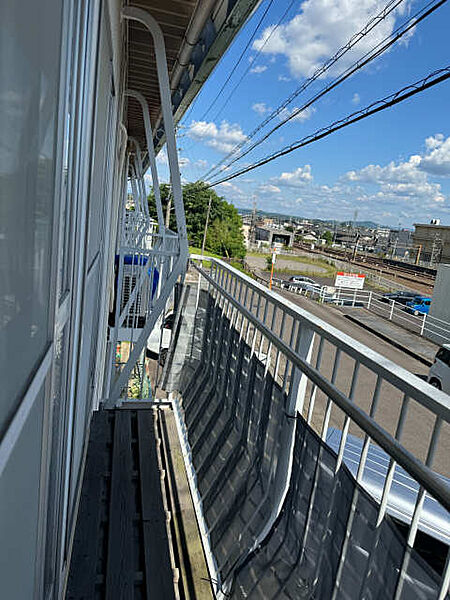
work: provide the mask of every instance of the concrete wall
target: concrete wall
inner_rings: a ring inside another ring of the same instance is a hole
[[[434,317],[450,323],[450,264],[439,264],[437,270],[437,274],[432,298],[432,302],[429,314]]]
[[[450,263],[450,226],[446,226],[426,224],[415,224],[415,230],[413,233],[413,240],[414,246],[422,245],[421,254],[421,260],[429,260],[433,249],[433,244],[438,245],[442,248],[442,252],[440,262],[445,263]]]

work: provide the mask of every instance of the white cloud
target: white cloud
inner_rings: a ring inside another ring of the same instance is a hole
[[[167,166],[168,164],[168,160],[167,153],[165,148],[162,148],[161,150],[156,157],[156,163],[160,165],[164,165]]]
[[[436,134],[435,136],[431,136],[424,141],[429,152],[421,158],[419,168],[424,171],[431,174],[443,176],[450,176],[450,135],[446,140],[442,134]]]
[[[412,155],[403,160],[392,161],[386,164],[370,164],[360,169],[347,172],[335,182],[315,183],[310,165],[305,165],[260,183],[256,190],[259,197],[258,206],[268,210],[285,212],[307,217],[342,220],[352,218],[356,207],[361,218],[384,224],[397,225],[400,218],[403,226],[412,226],[413,222],[427,221],[432,218],[440,218],[449,223],[450,217],[450,197],[444,183],[436,179],[436,175],[443,176],[450,174],[448,161],[449,155],[448,140],[443,134],[436,134],[426,139],[421,153]],[[278,194],[271,186],[282,191]]]
[[[235,184],[231,182],[225,182],[218,184],[215,188],[219,194],[223,194],[224,198],[228,201],[232,201],[232,202],[242,206],[248,203],[249,195],[242,188]]]
[[[278,81],[287,82],[291,81],[291,79],[290,78],[283,75],[279,75],[278,77]]]
[[[157,165],[161,166],[168,167],[168,160],[166,148],[164,146],[158,154],[156,158],[156,161]],[[186,157],[183,157],[178,154],[178,159],[179,167],[182,168],[187,166],[190,164],[190,160]]]
[[[414,155],[406,162],[401,162],[397,164],[393,161],[385,166],[375,165],[371,164],[357,171],[351,171],[346,174],[346,178],[351,181],[355,181],[369,183],[376,183],[380,184],[387,183],[404,183],[425,181],[426,175],[417,168],[421,160],[420,156]]]
[[[247,139],[246,135],[244,134],[240,125],[236,123],[231,124],[224,120],[219,127],[213,122],[199,121],[193,121],[190,125],[188,131],[189,137],[201,142],[221,153],[227,153],[231,151],[235,145]]]
[[[268,183],[267,183],[260,185],[258,188],[258,192],[264,194],[277,194],[281,193],[281,189],[275,185]]]
[[[352,98],[352,103],[356,105],[360,103],[360,95],[358,93],[354,93],[354,94]]]
[[[308,120],[316,111],[315,107],[310,106],[303,110],[298,112],[298,107],[292,107],[291,109],[285,108],[281,110],[278,116],[280,120],[284,120],[294,114],[291,119],[291,121],[302,122]]]
[[[267,70],[267,66],[263,65],[256,65],[256,66],[251,68],[250,71],[250,73],[259,74],[264,72]]]
[[[278,178],[274,178],[273,181],[280,186],[295,187],[302,187],[306,184],[311,183],[313,179],[311,172],[311,166],[307,164],[303,167],[299,167],[292,172],[283,172]]]
[[[207,160],[201,159],[199,159],[194,162],[194,166],[200,168],[206,168],[209,164]]]
[[[265,103],[254,103],[252,106],[252,110],[259,114],[259,115],[263,115],[271,110]]]
[[[384,166],[371,164],[357,171],[350,171],[343,177],[351,182],[355,182],[378,185],[380,190],[374,195],[376,199],[386,201],[403,201],[414,206],[422,205],[431,207],[437,204],[443,204],[446,200],[439,183],[429,181],[429,174],[450,175],[450,137],[445,139],[441,133],[426,139],[425,144],[427,149],[424,155],[411,155],[407,161],[391,162]]]
[[[385,4],[384,0],[360,0],[356,3],[345,0],[306,0],[300,4],[300,11],[287,23],[276,28],[272,25],[264,30],[261,37],[253,42],[253,49],[268,55],[281,55],[286,57],[291,74],[297,78],[311,75],[321,64],[341,47],[375,15],[379,12]],[[337,63],[337,69],[342,70],[373,47],[394,30],[396,16],[404,13],[407,7],[402,5],[381,22]]]

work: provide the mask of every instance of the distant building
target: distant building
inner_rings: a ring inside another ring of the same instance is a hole
[[[387,228],[378,228],[375,232],[375,252],[387,252],[389,244],[389,238],[391,230]]]
[[[334,237],[334,243],[341,245],[345,247],[353,247],[357,240],[357,232],[351,229],[346,228],[344,229],[336,231]]]
[[[416,258],[417,253],[415,249],[413,251],[413,240],[411,231],[404,229],[398,230],[391,230],[388,239],[388,248],[387,248],[389,255],[393,258],[402,258],[400,259]]]
[[[242,227],[241,227],[244,238],[244,242],[247,248],[249,247],[250,243],[250,233],[251,225],[247,223],[243,223]]]
[[[294,238],[294,234],[295,233],[280,229],[275,229],[270,227],[262,226],[256,226],[256,241],[258,245],[265,245],[270,246],[279,245],[283,245],[291,247],[293,244]]]
[[[415,247],[420,248],[420,260],[425,262],[438,263],[450,263],[450,226],[432,223],[428,224],[415,224],[415,230],[412,235],[413,237],[413,243]]]

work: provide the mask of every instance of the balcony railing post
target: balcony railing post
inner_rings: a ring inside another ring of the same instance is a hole
[[[306,394],[306,390],[308,379],[306,375],[297,367],[293,365],[287,405],[287,411],[289,415],[294,415],[298,412],[302,415]],[[297,338],[296,351],[305,361],[310,362],[312,354],[315,332],[303,323],[299,327]]]
[[[425,323],[427,318],[427,314],[425,313],[424,312],[423,319],[421,325],[420,335],[422,336],[424,335]]]
[[[392,320],[395,304],[395,302],[394,300],[390,300],[391,307],[390,309],[389,320]]]

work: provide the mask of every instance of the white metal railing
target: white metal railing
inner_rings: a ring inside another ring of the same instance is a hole
[[[155,59],[169,166],[171,191],[176,220],[177,234],[165,228],[149,107],[145,98],[140,92],[130,89],[125,90],[125,95],[140,103],[145,134],[147,158],[150,167],[157,219],[157,224],[149,217],[148,194],[146,187],[143,155],[138,139],[129,136],[123,124],[121,129],[128,137],[127,153],[123,175],[122,214],[116,262],[116,272],[114,322],[110,330],[110,347],[107,376],[108,397],[103,404],[107,409],[119,405],[123,390],[127,388],[132,371],[141,359],[144,371],[146,343],[173,292],[177,279],[185,273],[188,254],[187,234],[179,166],[164,38],[163,32],[154,17],[143,8],[124,6],[122,10],[122,18],[127,21],[137,21],[147,29],[152,40],[148,47],[149,54]],[[116,344],[125,337],[129,343],[127,360],[116,362]],[[128,185],[130,185],[134,203],[134,211],[127,210]]]
[[[407,544],[409,548],[414,546],[418,529],[422,528],[424,504],[431,502],[441,511],[450,511],[450,487],[438,472],[449,477],[448,438],[450,430],[450,397],[387,359],[220,260],[207,258],[212,263],[209,272],[203,268],[200,255],[192,255],[191,261],[198,274],[198,289],[207,286],[217,308],[231,323],[265,366],[265,373],[269,372],[291,399],[291,411],[300,413],[325,442],[331,427],[341,431],[337,463],[337,470],[342,463],[349,433],[362,439],[362,451],[358,459],[356,479],[363,486],[369,448],[375,443],[389,456],[389,462],[379,496],[378,526],[390,509],[393,483],[398,483],[398,464],[418,483],[411,507],[404,509],[404,519],[408,524]],[[448,557],[438,597],[442,600],[448,591],[450,576],[450,565]],[[410,554],[407,549],[398,581],[396,598],[400,597],[406,574]],[[447,528],[443,537],[450,543],[450,521],[447,513]],[[347,528],[351,527],[355,506],[353,502]],[[345,547],[339,561],[345,562]],[[286,490],[280,494],[280,503]]]
[[[317,286],[304,288],[276,278],[272,283],[276,287],[283,288],[298,294],[308,296],[319,301],[340,306],[362,307],[405,328],[414,333],[440,344],[450,343],[450,323],[428,314],[410,308],[396,301],[385,298],[380,293],[370,290],[360,290],[349,288],[336,288],[331,292],[329,286]]]
[[[151,332],[172,294],[175,283],[186,267],[180,252],[180,242],[178,236],[167,229],[163,235],[156,233],[146,233],[142,238],[140,246],[121,246],[116,257],[116,293],[114,313],[114,322],[111,328],[111,343],[114,350],[118,342],[128,344],[127,351],[128,359],[124,362],[117,361],[115,352],[111,353],[110,375],[111,387],[110,399],[106,403],[106,407],[115,405],[127,384],[133,368],[140,359],[144,360],[145,346]]]

